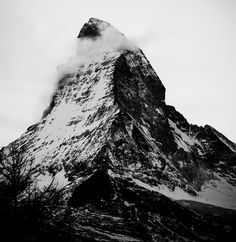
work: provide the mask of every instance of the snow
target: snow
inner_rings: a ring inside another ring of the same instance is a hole
[[[175,200],[185,199],[189,199],[191,196],[187,193],[178,187],[173,191],[171,191],[164,185],[155,186],[151,186],[148,184],[141,181],[137,179],[133,179],[134,182],[139,186],[151,191],[158,192],[170,198],[177,199]]]
[[[215,205],[233,209],[236,210],[236,187],[227,182],[224,178],[215,173],[214,175],[215,177],[213,181],[213,179],[207,183],[202,186],[201,190],[198,194],[201,198],[205,199],[205,203],[209,203],[210,204],[214,203]]]
[[[69,182],[67,178],[66,179],[66,174],[63,168],[60,172],[59,172],[54,176],[53,176],[47,172],[45,173],[47,174],[42,174],[37,177],[37,184],[36,184],[39,189],[42,190],[42,189],[47,187],[51,182],[59,189],[63,187],[64,187],[69,184]]]
[[[161,168],[162,166],[160,159],[160,155],[158,155],[158,154],[153,152],[149,152],[150,157],[153,165],[155,167]]]
[[[60,188],[65,186],[69,184],[69,182],[66,176],[66,174],[64,170],[64,169],[62,170],[55,175],[55,182]]]
[[[111,241],[115,241],[132,242],[140,242],[140,240],[130,237],[131,236],[115,233],[110,232],[112,231],[105,231],[101,229],[92,227],[90,226],[86,226],[77,225],[78,228],[80,226],[80,229],[87,230],[88,230],[95,233],[96,235],[96,233],[100,235],[110,239]],[[98,239],[99,241],[99,236]]]
[[[161,112],[160,108],[156,108],[155,110],[161,115],[163,116],[164,115],[162,111]]]
[[[140,162],[136,162],[138,163],[131,164],[128,166],[128,170],[131,171],[135,171],[141,168],[142,166],[142,164]]]
[[[55,105],[49,114],[39,122],[36,128],[36,132],[32,133],[29,131],[25,133],[22,142],[26,141],[30,144],[26,155],[28,159],[34,159],[34,165],[39,164],[47,169],[48,165],[55,164],[62,165],[66,162],[79,158],[80,162],[92,160],[95,155],[99,152],[105,141],[111,124],[119,111],[117,105],[114,105],[114,98],[112,92],[113,88],[112,81],[115,62],[121,53],[113,51],[105,54],[101,62],[93,62],[93,64],[86,67],[82,66],[82,71],[79,70],[80,75],[70,79],[62,89],[57,91]],[[39,186],[41,187],[50,183],[52,177],[45,175],[41,175],[39,179]],[[65,179],[65,174],[59,172],[55,178],[60,185],[67,184],[67,179]],[[103,62],[106,62],[106,68],[104,68]],[[101,108],[105,111],[100,112]]]
[[[151,147],[153,148],[151,149],[158,151],[158,146],[156,145],[160,142],[156,142],[156,141],[151,135],[147,127],[148,127],[147,123],[142,120],[144,125],[136,125],[141,127],[141,129],[139,130],[146,139]]]
[[[45,188],[51,183],[53,179],[51,175],[48,173],[47,174],[43,174],[39,175],[39,177],[37,179],[37,187],[39,190],[43,190]]]
[[[130,202],[124,201],[124,205],[128,207],[132,206],[132,204],[128,203]]]
[[[108,169],[108,175],[112,177],[112,178],[116,178],[121,176],[115,173],[110,169]]]
[[[133,179],[133,180],[138,186],[142,187],[151,191],[157,192],[170,198],[176,200],[189,200],[203,203],[217,206],[230,209],[236,210],[236,187],[235,187],[230,184],[223,178],[216,174],[215,174],[217,179],[211,181],[207,184],[206,184],[202,187],[202,191],[197,193],[199,195],[195,196],[192,196],[179,187],[176,187],[174,191],[169,190],[165,185],[156,186],[152,186],[137,179]]]
[[[110,76],[109,77],[110,72],[105,72],[104,70],[99,73],[98,77],[99,79],[98,83],[94,84],[94,86],[92,82],[86,82],[86,77],[82,77],[78,82],[75,93],[77,97],[82,97],[82,93],[86,92],[89,88],[89,96],[87,100],[80,104],[70,98],[73,96],[74,91],[66,90],[64,96],[69,96],[69,100],[63,98],[58,106],[54,108],[52,112],[48,117],[46,122],[42,130],[39,135],[39,142],[37,142],[37,146],[42,146],[42,143],[47,141],[52,143],[50,146],[50,150],[54,150],[61,144],[63,140],[67,140],[76,134],[81,134],[87,130],[92,131],[101,124],[101,120],[97,121],[96,120],[88,125],[87,121],[90,117],[96,113],[99,108],[105,103],[106,106],[111,106],[112,102],[107,98],[104,100],[100,100],[106,95],[109,90]],[[74,121],[75,120],[79,120],[76,124],[76,130],[74,125],[68,125],[70,121]],[[116,53],[112,58],[116,57],[118,53]],[[78,144],[82,144],[80,142]]]
[[[168,119],[169,124],[172,129],[173,129],[173,133],[175,138],[175,141],[178,146],[178,147],[183,149],[187,152],[190,152],[191,146],[195,145],[196,144],[200,146],[202,146],[201,145],[198,140],[197,140],[193,137],[188,136],[186,133],[182,132],[172,120]]]

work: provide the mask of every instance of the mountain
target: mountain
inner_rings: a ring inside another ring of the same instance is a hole
[[[165,88],[142,51],[132,43],[121,33],[107,22],[92,17],[82,28],[77,38],[78,46],[78,53],[59,69],[59,79],[50,104],[39,122],[29,127],[21,137],[0,151],[2,173],[0,173],[1,181],[6,182],[5,169],[16,160],[22,161],[18,167],[20,180],[27,181],[28,190],[24,187],[15,198],[15,204],[32,198],[32,194],[47,194],[52,185],[62,192],[63,205],[57,205],[57,212],[53,216],[60,220],[68,209],[70,210],[70,225],[72,236],[71,240],[66,239],[61,241],[220,241],[229,241],[235,233],[236,185],[236,145],[219,132],[209,125],[203,127],[191,124],[172,106],[165,104]]]

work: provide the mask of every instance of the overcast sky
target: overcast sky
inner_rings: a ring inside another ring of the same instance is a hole
[[[57,76],[57,66],[61,64],[74,54],[74,46],[75,40],[82,26],[91,16],[108,21],[136,43],[144,52],[167,89],[166,96],[167,103],[173,105],[192,123],[200,125],[210,124],[236,143],[236,99],[235,95],[236,87],[236,51],[235,47],[236,39],[236,1],[232,0],[104,0],[97,1],[83,0],[0,0],[0,147],[7,144],[20,136],[31,125],[39,120],[49,101]]]

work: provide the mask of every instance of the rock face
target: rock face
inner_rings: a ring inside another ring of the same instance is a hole
[[[14,146],[30,164],[34,169],[34,186],[40,189],[54,182],[65,191],[65,204],[74,208],[73,213],[75,218],[76,238],[83,241],[207,241],[228,238],[235,232],[235,211],[226,209],[235,209],[236,195],[235,191],[236,181],[236,145],[210,126],[201,127],[189,124],[183,115],[165,103],[165,88],[142,51],[131,43],[120,33],[107,22],[92,18],[83,27],[78,36],[79,44],[89,42],[90,47],[96,46],[95,54],[87,56],[86,62],[77,62],[76,71],[68,71],[63,73],[49,107],[39,122],[31,126],[20,138],[1,150],[1,156],[12,157],[10,146]],[[109,44],[113,38],[110,34],[119,39],[119,44]],[[106,44],[101,47],[95,45],[103,40]]]

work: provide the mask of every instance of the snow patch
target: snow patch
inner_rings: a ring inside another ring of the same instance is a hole
[[[170,198],[176,200],[189,200],[203,203],[213,205],[230,209],[236,210],[236,187],[235,187],[231,185],[223,178],[218,176],[218,180],[214,180],[214,183],[210,182],[210,183],[205,185],[202,189],[202,191],[197,193],[199,195],[195,196],[192,196],[179,187],[175,187],[174,191],[169,190],[165,185],[153,186],[152,186],[137,179],[133,179],[133,180],[138,186],[142,187],[151,191],[157,192]]]
[[[158,108],[154,109],[161,115],[164,116],[163,112]]]
[[[213,204],[224,207],[229,208],[236,210],[236,187],[227,182],[225,178],[222,177],[215,173],[215,175],[214,173],[215,179],[213,179],[203,185],[201,189],[201,192],[198,193],[199,196],[206,200],[205,204],[206,203]]]
[[[178,147],[183,149],[187,152],[190,152],[191,147],[188,146],[192,146],[196,144],[200,146],[202,146],[201,145],[198,140],[197,140],[194,138],[187,135],[186,133],[182,132],[172,120],[168,119],[169,124],[172,129],[173,129],[173,133],[175,138],[175,142],[177,143]]]
[[[37,181],[36,183],[39,190],[44,190],[42,189],[46,188],[52,183],[59,189],[64,187],[69,184],[69,182],[67,178],[66,179],[66,174],[64,170],[65,169],[63,169],[54,176],[53,176],[47,172],[45,173],[47,174],[42,174],[38,176]]]

